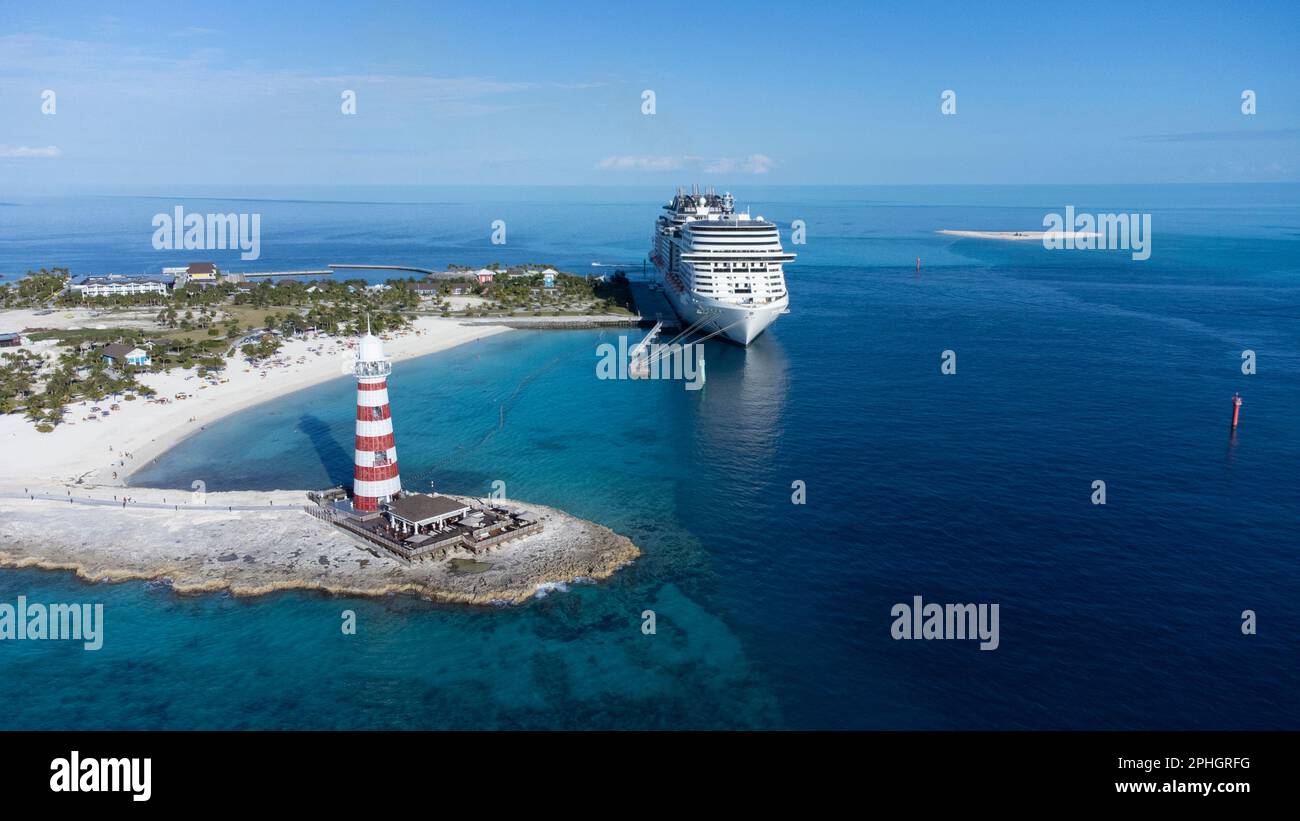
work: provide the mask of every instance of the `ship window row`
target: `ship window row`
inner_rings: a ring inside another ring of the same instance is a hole
[[[703,294],[712,295],[744,294],[758,293],[780,297],[785,295],[785,289],[780,287],[768,287],[761,283],[739,283],[732,287],[704,284],[695,285],[697,291]]]
[[[783,249],[778,244],[774,243],[719,243],[695,244],[688,246],[688,253],[721,254],[752,253],[762,253],[766,252],[781,253]]]
[[[771,277],[779,277],[783,273],[779,265],[769,266],[762,264],[738,264],[734,265],[718,264],[697,264],[693,268],[698,273],[735,273],[739,272],[765,274]]]
[[[780,235],[773,234],[727,235],[689,234],[678,238],[684,243],[701,245],[706,244],[722,244],[731,243],[753,245],[772,245],[780,242]]]
[[[775,238],[779,236],[778,232],[771,228],[742,228],[738,230],[734,228],[711,228],[703,229],[696,227],[691,227],[682,231],[694,237],[714,238],[745,237],[770,237]]]
[[[718,257],[733,257],[739,259],[753,259],[776,255],[785,256],[783,249],[777,244],[741,244],[696,245],[683,247],[682,252],[687,254]]]
[[[775,232],[752,232],[748,233],[683,231],[680,236],[681,241],[696,243],[710,243],[733,242],[760,243],[758,242],[775,243],[780,241],[780,235]]]
[[[707,269],[711,267],[717,269],[730,267],[743,268],[751,267],[757,269],[767,269],[770,265],[774,270],[779,267],[780,263],[770,263],[765,260],[733,260],[708,262],[702,261],[693,263],[694,267],[699,268]]]
[[[713,236],[694,236],[682,239],[683,243],[695,247],[722,246],[732,247],[736,246],[747,247],[770,247],[779,245],[780,239],[776,236],[717,237]]]

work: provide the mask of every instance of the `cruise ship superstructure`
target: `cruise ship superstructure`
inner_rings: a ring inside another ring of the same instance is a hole
[[[666,296],[686,327],[705,336],[715,335],[746,346],[787,310],[789,302],[782,266],[796,258],[783,250],[776,224],[736,211],[731,193],[715,194],[711,188],[702,193],[696,188],[689,193],[680,188],[657,221],[650,256]]]

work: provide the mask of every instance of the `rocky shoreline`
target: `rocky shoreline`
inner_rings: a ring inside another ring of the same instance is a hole
[[[414,595],[431,601],[474,605],[522,603],[549,586],[583,580],[603,580],[638,557],[641,551],[628,539],[607,528],[548,507],[512,501],[498,503],[535,514],[544,523],[542,532],[497,546],[485,555],[454,554],[445,561],[404,565],[294,506],[262,510],[222,510],[223,505],[238,506],[244,494],[212,493],[203,506],[183,505],[174,510],[81,505],[41,499],[0,499],[0,567],[71,571],[87,582],[140,580],[163,581],[179,594],[228,591],[235,596],[257,596],[281,590],[312,590],[346,596]]]

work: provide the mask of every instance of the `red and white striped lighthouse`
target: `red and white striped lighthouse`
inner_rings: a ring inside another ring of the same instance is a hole
[[[358,385],[354,467],[353,508],[360,511],[376,511],[381,502],[387,502],[400,493],[401,488],[387,388],[387,378],[391,372],[391,365],[384,353],[381,340],[371,334],[367,323],[367,333],[358,340],[354,369]]]

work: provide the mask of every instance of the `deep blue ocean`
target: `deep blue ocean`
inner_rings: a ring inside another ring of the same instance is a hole
[[[748,350],[707,342],[707,386],[689,392],[678,382],[597,380],[596,349],[613,331],[516,331],[396,366],[389,385],[405,486],[480,495],[501,479],[511,496],[559,507],[630,535],[646,555],[605,583],[573,585],[516,608],[445,607],[406,597],[362,601],[295,592],[259,598],[182,597],[151,583],[83,584],[65,573],[0,570],[0,600],[103,601],[106,643],[98,653],[58,641],[0,643],[2,728],[1300,728],[1300,191],[1300,185],[1216,186],[741,188],[738,202],[777,222],[797,261],[786,269],[792,309]],[[80,273],[155,271],[203,257],[242,271],[315,267],[331,263],[549,262],[570,271],[639,270],[658,207],[672,192],[653,188],[415,189],[195,191],[24,198],[0,195],[0,274],[59,264]],[[354,385],[342,378],[211,424],[132,479],[139,486],[233,488],[321,487],[349,476]],[[1047,251],[1039,244],[952,238],[937,229],[1040,230],[1045,213],[1081,211],[1152,213],[1152,257],[1135,262],[1127,251]],[[234,253],[155,252],[150,218],[179,204],[193,211],[261,213],[262,259],[242,264]],[[999,603],[1000,648],[984,652],[972,641],[893,641],[891,608],[919,594],[928,602]],[[1230,397],[1244,396],[1241,429],[1229,434]],[[341,610],[357,611],[358,635],[340,633]],[[491,222],[507,221],[507,245],[490,244]],[[792,221],[806,222],[807,244],[789,245]],[[957,374],[940,373],[941,351],[957,352]],[[1258,634],[1242,635],[1242,611],[1256,611]],[[1107,504],[1091,504],[1093,480],[1107,482]],[[657,634],[643,636],[641,613],[657,612]],[[1242,374],[1242,351],[1256,351],[1258,373]],[[791,504],[793,482],[806,482],[807,504]]]

